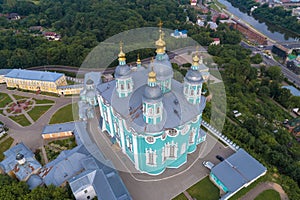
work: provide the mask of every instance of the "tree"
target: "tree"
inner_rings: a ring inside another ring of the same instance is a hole
[[[283,76],[281,70],[282,69],[278,66],[272,66],[268,68],[266,72],[267,76],[268,76],[272,79],[270,80],[275,80],[279,82],[281,82],[283,80]]]
[[[258,64],[262,62],[263,60],[261,55],[257,53],[258,54],[256,54],[250,58],[251,62],[251,63]]]

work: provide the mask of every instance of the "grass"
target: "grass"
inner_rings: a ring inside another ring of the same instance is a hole
[[[51,108],[51,105],[46,105],[48,106],[36,106],[31,110],[28,112],[28,114],[34,121],[37,121],[45,112]]]
[[[28,97],[17,95],[13,94],[12,96],[17,100],[22,99],[28,99]]]
[[[11,98],[9,97],[10,96],[4,93],[0,93],[0,108],[3,108],[4,107],[8,104],[12,102]]]
[[[203,179],[188,189],[187,192],[193,197],[191,198],[195,198],[198,200],[217,200],[219,199],[219,195],[220,193],[218,187],[215,186],[210,180],[208,176],[207,177]]]
[[[267,174],[262,177],[261,177],[253,183],[247,187],[242,189],[235,194],[229,199],[232,200],[237,200],[239,199],[247,193],[252,189],[256,187],[259,183],[267,181],[272,181],[274,182],[274,180],[273,180],[271,175],[267,171]]]
[[[26,117],[22,114],[23,115],[13,116],[9,116],[10,120],[11,119],[22,126],[27,126],[31,125],[31,124]]]
[[[254,200],[266,200],[270,199],[271,200],[280,200],[281,198],[280,199],[280,195],[277,191],[270,189],[268,190],[266,190],[258,195]]]
[[[1,162],[4,158],[3,152],[4,152],[9,149],[12,144],[14,140],[14,139],[10,137],[8,138],[2,142],[0,144],[0,160]]]
[[[33,100],[37,103],[35,104],[50,104],[55,102],[53,100],[45,99],[35,99]]]
[[[174,200],[188,200],[184,194],[182,193],[180,194],[173,199]]]
[[[73,103],[75,104],[70,104],[64,107],[63,107],[56,112],[52,117],[50,121],[50,124],[63,123],[73,121],[75,121],[79,119],[78,114],[78,107],[77,103]],[[73,105],[74,107],[74,113],[73,110]]]

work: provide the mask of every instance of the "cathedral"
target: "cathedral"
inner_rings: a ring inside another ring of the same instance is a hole
[[[120,44],[119,63],[115,70],[115,79],[106,83],[102,83],[97,86],[97,96],[100,112],[100,129],[105,133],[109,134],[113,141],[119,145],[123,153],[127,155],[137,170],[152,175],[157,175],[163,173],[166,168],[178,168],[187,162],[187,155],[195,151],[198,144],[202,143],[206,138],[205,132],[200,129],[202,118],[202,113],[206,104],[206,99],[202,94],[202,85],[204,81],[203,76],[199,69],[199,63],[200,59],[197,54],[193,56],[193,62],[184,79],[183,83],[176,81],[173,77],[174,74],[170,60],[166,52],[166,44],[164,40],[164,34],[160,27],[159,34],[159,39],[155,42],[156,48],[156,57],[147,68],[143,66],[139,57],[135,67],[129,67],[126,63],[126,56]]]

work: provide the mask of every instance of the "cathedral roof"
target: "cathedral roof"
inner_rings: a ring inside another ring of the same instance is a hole
[[[196,84],[200,84],[200,83],[204,82],[204,80],[200,71],[191,69],[189,69],[185,77],[185,78],[188,82]]]
[[[205,97],[202,96],[200,104],[194,105],[189,103],[186,99],[183,93],[183,84],[173,79],[171,83],[172,87],[170,92],[161,95],[161,99],[164,108],[163,115],[162,119],[160,123],[154,125],[146,124],[143,118],[142,112],[140,108],[142,104],[146,87],[148,87],[147,83],[148,75],[148,70],[143,68],[140,70],[132,73],[132,78],[134,83],[133,90],[134,92],[125,98],[119,98],[115,90],[115,80],[98,85],[97,89],[102,97],[111,105],[113,106],[115,112],[117,112],[121,117],[125,119],[129,129],[131,126],[136,132],[141,133],[146,131],[148,133],[155,133],[170,128],[174,128],[184,124],[189,121],[192,120],[202,112],[205,106]],[[152,97],[155,96],[159,96],[159,92],[155,90],[156,91],[149,91],[149,95]],[[131,112],[133,109],[135,112]],[[148,90],[147,93],[148,96]]]

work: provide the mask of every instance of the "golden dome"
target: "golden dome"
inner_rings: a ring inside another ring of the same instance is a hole
[[[156,82],[156,74],[153,69],[153,65],[152,68],[152,69],[148,74],[148,82],[153,82],[151,83]]]
[[[197,54],[195,54],[193,58],[193,66],[195,66],[199,65],[199,60],[200,60]]]
[[[159,38],[155,43],[155,44],[157,48],[156,53],[165,53],[165,48],[166,44],[164,40],[164,32],[162,30],[162,24],[164,24],[160,21],[159,25],[158,23],[159,27],[159,34],[160,32]]]
[[[138,53],[138,57],[136,63],[137,65],[141,65],[141,61]]]
[[[123,51],[123,44],[124,43],[120,42],[120,53],[118,54],[119,60],[120,61],[125,61],[126,59],[126,57],[124,56],[126,56],[124,52]]]

